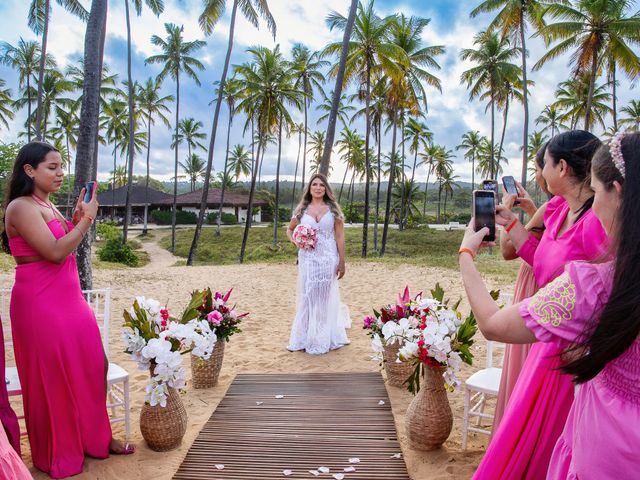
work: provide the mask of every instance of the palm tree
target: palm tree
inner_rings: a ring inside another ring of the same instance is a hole
[[[2,88],[6,85],[6,81],[0,78],[0,123],[4,124],[7,129],[9,128],[8,120],[14,119],[14,114],[11,107],[13,104],[13,100],[11,97],[11,90]]]
[[[267,0],[233,0],[233,4],[230,18],[227,51],[219,85],[218,97],[216,103],[210,136],[207,164],[199,213],[192,243],[187,260],[187,265],[191,266],[195,257],[207,206],[209,184],[212,169],[219,115],[222,103],[222,96],[230,62],[231,55],[233,48],[235,25],[238,7],[244,16],[254,27],[258,28],[258,20],[260,16],[267,22],[267,26],[275,41],[276,24],[270,12]],[[205,35],[210,35],[217,21],[222,17],[227,1],[223,0],[204,0],[203,10],[199,18],[199,24]],[[251,216],[249,210],[247,217]]]
[[[192,193],[195,189],[195,186],[199,179],[203,177],[206,165],[205,166],[204,160],[195,153],[191,153],[187,158],[185,163],[180,162],[180,165],[183,169],[189,180]]]
[[[28,25],[35,33],[42,35],[41,47],[40,64],[38,70],[39,77],[38,79],[37,102],[35,130],[36,139],[40,140],[43,138],[41,134],[41,121],[43,117],[43,111],[42,107],[43,83],[45,72],[49,23],[51,12],[50,0],[32,0],[29,8],[28,17]],[[70,13],[87,22],[89,14],[82,5],[79,0],[57,0],[57,2]]]
[[[502,175],[503,171],[503,164],[508,164],[508,159],[504,156],[499,159],[495,159],[495,145],[492,149],[489,139],[483,136],[481,146],[477,158],[476,171],[481,177],[490,178],[492,171],[496,178]]]
[[[304,116],[304,146],[302,151],[303,159],[301,184],[304,189],[305,182],[307,142],[308,128],[308,109],[313,100],[314,89],[318,91],[326,98],[322,85],[325,81],[325,77],[320,71],[329,65],[329,62],[321,59],[319,51],[311,53],[307,47],[299,43],[293,46],[292,53],[292,59],[290,66],[294,80],[294,87],[305,92],[305,99],[303,104]],[[294,183],[294,193],[295,191],[295,181]]]
[[[337,112],[337,118],[342,124],[343,129],[349,125],[349,114],[355,110],[355,107],[348,103],[347,96],[343,93],[340,97]],[[323,94],[323,101],[316,106],[316,110],[324,112],[317,120],[317,125],[319,125],[323,122],[328,119],[332,108],[333,96],[333,91],[328,96]]]
[[[640,131],[640,101],[636,100],[631,100],[629,104],[625,107],[621,109],[621,113],[622,112],[628,115],[628,116],[620,120],[620,125],[629,125],[629,130],[636,132]]]
[[[226,178],[227,172],[227,168],[229,157],[230,135],[231,128],[234,114],[235,114],[235,105],[240,95],[241,89],[241,83],[233,77],[225,82],[222,94],[227,105],[229,117],[228,122],[226,147],[225,152],[225,159],[222,174],[224,179]],[[216,235],[219,236],[221,223],[222,211],[224,203],[224,199],[227,183],[223,181],[221,184],[221,196],[219,210],[217,220],[217,224]]]
[[[506,81],[520,77],[520,68],[510,61],[518,55],[518,49],[512,47],[506,38],[500,38],[496,32],[484,31],[474,36],[474,44],[479,48],[475,49],[462,49],[460,56],[462,60],[470,60],[477,65],[462,73],[461,81],[465,82],[470,92],[469,96],[471,100],[482,95],[485,91],[489,91],[489,107],[491,111],[491,128],[490,149],[491,162],[493,166],[495,159],[495,153],[494,149],[495,141],[495,106],[498,87]],[[491,178],[495,178],[497,168],[491,167]]]
[[[115,208],[115,194],[116,182],[115,173],[117,169],[117,153],[122,150],[122,143],[128,132],[126,122],[128,117],[126,103],[118,98],[116,97],[110,99],[103,109],[101,121],[102,127],[106,129],[106,137],[108,142],[113,145],[112,151],[113,157],[113,169],[112,198],[112,205],[111,218],[113,221]]]
[[[341,133],[341,139],[335,144],[339,147],[338,150],[340,157],[345,163],[345,173],[341,185],[338,198],[338,203],[340,203],[344,186],[348,172],[355,165],[354,158],[360,151],[364,152],[364,140],[357,132],[346,127]]]
[[[77,142],[78,113],[79,103],[73,103],[68,110],[64,110],[59,106],[56,107],[56,126],[52,128],[51,133],[54,138],[64,139],[66,154],[65,163],[67,167],[68,185],[66,208],[66,216],[71,217],[71,192],[72,188],[71,181],[71,162],[70,152],[71,148],[76,148]]]
[[[411,216],[416,217],[419,213],[419,209],[413,199],[417,198],[419,191],[419,186],[410,180],[406,179],[401,182],[396,183],[392,196],[393,198],[393,208],[394,212],[406,212],[407,220]]]
[[[481,144],[481,140],[482,138],[479,131],[469,131],[462,136],[462,141],[456,148],[456,150],[464,149],[464,158],[472,163],[472,190],[475,190],[475,163]]]
[[[589,115],[589,126],[597,122],[604,128],[606,115],[611,113],[611,107],[607,104],[611,99],[611,93],[607,92],[607,85],[595,85],[590,98],[589,96],[590,84],[589,73],[586,72],[575,78],[560,83],[555,93],[556,102],[552,104],[564,112],[561,118],[564,121],[570,121],[570,129],[575,129],[580,118],[586,117],[588,105],[590,104]]]
[[[164,64],[163,68],[158,77],[161,82],[169,74],[176,82],[175,139],[179,138],[179,116],[180,94],[180,74],[183,70],[199,86],[200,82],[194,69],[204,70],[202,63],[191,55],[204,46],[205,42],[199,40],[186,42],[183,38],[184,27],[165,22],[166,40],[154,34],[151,38],[151,43],[161,49],[163,53],[149,57],[145,60],[145,64]],[[175,241],[177,184],[178,170],[178,143],[175,141],[174,176],[174,195],[172,209],[172,232],[171,251],[175,254]],[[209,179],[205,177],[205,189]]]
[[[84,62],[85,80],[83,84],[83,90],[80,113],[80,118],[75,167],[74,184],[74,190],[78,191],[88,181],[96,178],[99,131],[100,90],[101,76],[97,72],[102,72],[103,64],[104,43],[106,34],[107,0],[92,0],[90,12],[85,35]],[[92,235],[86,235],[77,250],[77,259],[80,282],[82,289],[92,289],[91,258],[91,243]]]
[[[529,135],[528,142],[529,160],[533,160],[540,149],[549,139],[544,133],[544,131],[534,131]]]
[[[554,104],[545,106],[545,107],[535,121],[536,125],[541,124],[545,127],[541,130],[546,133],[550,128],[550,136],[552,138],[563,129],[568,129],[568,127],[562,123],[563,112]]]
[[[32,114],[31,110],[33,101],[31,83],[32,76],[37,72],[39,67],[41,54],[40,46],[34,41],[26,41],[21,37],[16,47],[6,42],[2,42],[0,45],[2,52],[0,56],[0,63],[4,64],[18,71],[19,87],[25,90],[28,98],[27,103],[27,116],[28,120],[27,133],[27,141],[30,142],[32,133]],[[52,56],[47,55],[45,66],[52,69],[56,66]]]
[[[495,101],[497,108],[503,112],[503,123],[498,150],[498,158],[502,157],[503,148],[505,135],[506,133],[509,110],[511,104],[514,99],[519,101],[521,104],[523,101],[523,95],[521,87],[521,82],[517,79],[508,79],[506,77],[502,84],[498,86],[495,96]],[[490,95],[488,91],[480,99],[489,99]],[[531,86],[533,82],[529,81]]]
[[[301,153],[302,141],[302,135],[305,131],[305,127],[304,123],[298,123],[300,124],[295,124],[291,127],[290,132],[292,134],[298,133],[298,151],[296,160],[296,164],[294,174],[294,180],[293,185],[291,207],[292,213],[294,209],[294,204],[296,200],[296,191],[297,177]],[[301,191],[304,187],[304,184],[301,182]],[[305,159],[306,157],[306,151],[305,153]],[[304,101],[306,102],[306,98]]]
[[[326,131],[316,131],[311,134],[309,142],[310,149],[309,147],[308,153],[312,153],[312,157],[311,161],[313,165],[312,169],[314,174],[319,172],[322,159],[323,155],[323,150],[325,145],[326,137]]]
[[[171,125],[166,115],[171,111],[166,104],[175,100],[172,95],[161,96],[160,91],[162,81],[158,78],[153,78],[149,77],[144,85],[139,85],[136,94],[139,110],[147,127],[146,169],[145,192],[145,203],[144,218],[143,235],[146,235],[148,231],[148,209],[149,205],[148,194],[150,174],[151,128],[157,118],[170,129]]]
[[[411,177],[409,185],[413,188],[403,190],[410,196],[407,200],[407,205],[412,205],[411,200],[414,185],[418,154],[420,150],[428,147],[428,145],[432,143],[433,135],[429,130],[426,124],[420,122],[414,118],[410,118],[405,127],[405,140],[409,141],[409,152],[414,154],[414,158]],[[405,217],[403,208],[401,211],[401,224],[404,223]],[[410,212],[407,209],[406,214],[406,218],[407,220]],[[404,202],[402,205],[404,209]]]
[[[188,158],[190,158],[192,154],[192,150],[199,149],[206,150],[206,147],[197,140],[206,139],[206,134],[201,132],[200,130],[203,126],[202,122],[190,117],[191,118],[185,118],[179,121],[178,124],[177,134],[173,134],[171,148],[175,148],[177,142],[178,146],[184,142],[187,144],[188,152]]]
[[[538,35],[542,36],[548,46],[557,41],[559,42],[547,51],[533,67],[537,69],[547,62],[573,49],[572,61],[576,78],[583,74],[588,75],[588,90],[584,115],[584,130],[590,130],[594,117],[591,112],[596,88],[596,80],[601,67],[605,61],[620,67],[631,80],[636,79],[640,72],[640,59],[630,46],[638,43],[638,31],[640,31],[640,11],[625,18],[626,10],[633,5],[627,0],[578,0],[575,5],[555,3],[550,4],[545,11],[545,17],[558,20],[558,23],[547,24],[539,30]]]
[[[421,159],[420,165],[427,167],[427,178],[425,184],[424,198],[423,209],[423,216],[426,216],[426,207],[428,200],[428,191],[429,181],[430,177],[434,170],[436,163],[436,157],[440,156],[442,151],[444,151],[444,147],[437,145],[433,144],[429,144],[426,148],[424,152],[420,154]]]
[[[346,36],[349,24],[349,20],[337,12],[332,12],[327,18],[327,22],[331,30],[337,28],[345,32],[345,38],[342,43],[336,42],[329,45],[325,48],[325,55],[337,55],[339,51],[344,59],[344,84],[357,80],[359,87],[365,102],[365,199],[362,246],[362,256],[367,257],[368,238],[369,188],[371,177],[371,165],[369,155],[369,147],[371,123],[370,112],[372,73],[376,76],[375,70],[380,69],[383,64],[387,73],[396,77],[401,77],[400,69],[395,62],[400,60],[406,63],[406,55],[399,46],[390,41],[388,33],[393,17],[380,18],[374,9],[372,0],[365,6],[359,2],[352,35]],[[337,118],[340,104],[341,92],[334,92],[333,104],[330,114]],[[341,63],[332,69],[331,74],[337,77]],[[330,143],[327,138],[327,144],[333,146],[333,134]],[[327,152],[327,168],[330,153]]]
[[[443,212],[446,219],[446,213],[447,199],[449,196],[453,199],[454,192],[454,188],[460,188],[460,185],[455,181],[458,177],[458,175],[453,175],[453,172],[451,170],[447,170],[444,174],[441,184],[441,189],[444,193],[444,201]]]
[[[520,47],[521,59],[521,69],[522,101],[524,108],[523,133],[522,142],[524,146],[522,159],[521,184],[526,188],[527,160],[528,162],[527,146],[529,118],[528,97],[527,62],[526,35],[527,23],[532,24],[536,29],[542,27],[541,14],[545,5],[552,2],[533,0],[485,0],[473,10],[470,15],[473,18],[480,14],[500,10],[489,26],[489,30],[499,29],[503,37],[510,36],[513,44]]]
[[[249,151],[247,151],[243,145],[237,144],[229,154],[229,162],[227,172],[229,173],[233,172],[233,178],[237,183],[241,176],[247,176],[251,175],[251,156]]]
[[[292,106],[302,108],[301,101],[304,93],[294,87],[291,81],[291,77],[287,74],[278,45],[273,51],[263,47],[251,47],[247,51],[253,58],[253,63],[236,66],[236,73],[245,86],[244,97],[236,109],[247,113],[246,129],[253,120],[257,129],[259,138],[258,149],[252,175],[248,206],[248,210],[239,259],[243,263],[249,231],[252,221],[252,210],[256,179],[260,165],[259,157],[260,151],[264,151],[268,134],[276,131],[282,123],[291,124],[292,120],[288,108]],[[277,224],[277,209],[275,219]]]
[[[441,219],[441,214],[440,210],[441,204],[441,195],[443,191],[445,182],[451,177],[453,169],[453,151],[445,149],[444,147],[439,150],[435,158],[434,172],[439,183],[438,198],[437,223],[440,223]]]
[[[114,188],[118,188],[126,185],[127,177],[127,171],[126,166],[122,165],[117,165],[116,169],[110,173],[114,181]]]

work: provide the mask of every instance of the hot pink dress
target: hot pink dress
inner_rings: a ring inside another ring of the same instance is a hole
[[[545,476],[554,446],[562,431],[570,408],[573,402],[574,388],[571,378],[558,370],[561,364],[559,354],[562,350],[554,343],[537,343],[532,346],[514,389],[503,417],[473,478],[491,480],[498,479],[537,480]],[[540,241],[531,235],[528,240],[517,252],[519,256],[533,267],[537,284],[542,287],[562,273],[566,264],[575,260],[591,260],[600,256],[605,249],[607,235],[591,209],[558,237],[558,233],[569,211],[568,203],[562,197],[556,196],[548,202],[544,217],[545,231]]]
[[[11,298],[10,309],[16,362],[22,388],[25,417],[34,466],[57,479],[81,473],[85,454],[96,458],[106,458],[109,453],[109,445],[112,435],[106,407],[105,374],[105,359],[99,331],[94,314],[82,295],[75,257],[72,253],[60,265],[44,260],[16,266],[16,276]],[[12,256],[34,256],[39,255],[21,236],[9,239]],[[66,235],[61,222],[55,219],[47,224],[55,239]],[[69,230],[75,226],[67,222]]]
[[[636,340],[622,355],[612,361],[592,380],[581,385],[578,390],[563,431],[553,451],[546,478],[556,480],[624,479],[637,478],[640,469],[640,341]],[[527,325],[540,342],[556,345],[558,349],[563,349],[580,339],[584,332],[589,330],[606,303],[611,291],[613,272],[613,263],[590,264],[579,262],[570,264],[565,273],[520,305],[519,310]]]

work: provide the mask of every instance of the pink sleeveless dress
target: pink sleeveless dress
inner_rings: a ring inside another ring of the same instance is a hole
[[[105,374],[105,358],[100,334],[94,314],[82,295],[75,256],[71,253],[60,265],[44,260],[16,266],[15,284],[12,290],[10,308],[16,363],[22,388],[25,417],[34,466],[57,479],[81,473],[85,454],[97,458],[106,458],[109,454],[109,445],[112,435],[106,405]],[[38,256],[37,252],[20,236],[9,239],[12,256]],[[54,238],[64,237],[65,232],[60,221],[55,219],[47,224]],[[67,222],[68,228],[73,229],[73,223]]]
[[[473,478],[485,480],[538,480],[545,477],[554,447],[561,434],[573,401],[574,387],[571,377],[558,370],[561,365],[560,354],[562,350],[557,344],[538,342],[531,347],[502,419]],[[532,265],[537,284],[542,287],[564,272],[565,265],[574,260],[592,260],[602,255],[606,248],[606,232],[591,209],[559,236],[558,233],[569,211],[569,206],[562,197],[557,196],[549,201],[545,214],[545,231],[540,241],[532,235],[517,253],[523,260]]]
[[[640,471],[640,456],[638,449],[640,441],[640,342],[637,338],[620,356],[613,360],[593,379],[580,385],[562,433],[555,445],[545,477],[551,480],[631,479],[637,478]],[[565,273],[520,305],[519,310],[527,326],[535,335],[539,341],[555,345],[561,350],[580,340],[584,332],[591,329],[610,296],[613,276],[612,262],[596,264],[577,262],[569,265]]]

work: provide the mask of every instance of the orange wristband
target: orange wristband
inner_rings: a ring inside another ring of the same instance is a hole
[[[516,217],[505,229],[505,230],[508,234],[518,222],[518,220]]]
[[[93,223],[95,219],[94,218],[87,214],[86,214],[81,218],[86,218],[90,220],[90,223]]]
[[[463,248],[460,248],[458,254],[467,253],[473,258],[471,259],[475,259],[476,255],[471,249],[465,247],[461,247]]]

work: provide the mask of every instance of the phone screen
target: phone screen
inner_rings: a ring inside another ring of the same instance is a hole
[[[502,179],[505,190],[510,194],[517,195],[518,193],[516,185],[515,180],[512,176],[503,176]]]
[[[497,191],[497,182],[494,180],[483,180],[482,185],[482,189],[485,190],[494,192],[495,194],[499,193]]]
[[[474,205],[475,231],[477,231],[484,227],[488,227],[490,231],[489,234],[484,237],[483,241],[495,241],[495,196],[493,192],[489,191],[473,191]]]
[[[84,200],[83,198],[84,203],[88,203],[91,201],[93,190],[95,184],[92,180],[92,182],[87,182],[85,186],[85,191]]]

